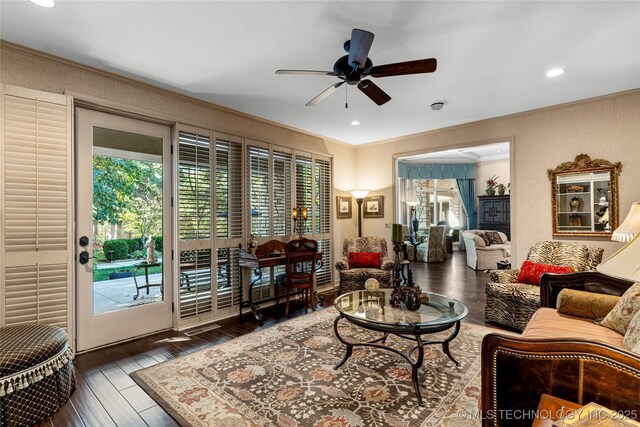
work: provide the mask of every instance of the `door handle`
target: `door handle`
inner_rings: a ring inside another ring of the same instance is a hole
[[[89,255],[88,251],[84,250],[85,251],[80,252],[79,256],[79,260],[80,264],[84,265],[88,263],[90,259],[96,258],[93,256],[89,256]]]

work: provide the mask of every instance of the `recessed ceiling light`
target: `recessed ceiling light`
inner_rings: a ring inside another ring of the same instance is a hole
[[[565,73],[565,69],[561,68],[554,68],[547,71],[546,76],[550,78],[557,77]]]
[[[361,124],[359,121],[355,120],[349,123],[353,126],[357,126]]]
[[[55,5],[55,0],[29,0],[32,2],[42,7],[49,8],[53,8]]]

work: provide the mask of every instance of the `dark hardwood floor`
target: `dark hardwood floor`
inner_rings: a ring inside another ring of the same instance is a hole
[[[168,331],[77,356],[74,362],[77,375],[77,388],[70,400],[53,416],[42,422],[37,426],[173,426],[178,425],[128,376],[131,372],[163,362],[172,358],[185,355],[209,346],[219,344],[238,336],[271,326],[285,320],[283,303],[282,305],[264,311],[265,317],[263,325],[259,325],[251,316],[246,316],[244,323],[238,323],[237,319],[230,319],[218,322],[220,328],[189,337],[181,332]],[[456,252],[443,263],[428,264],[419,262],[411,264],[415,282],[426,290],[447,295],[465,303],[469,309],[469,314],[465,321],[495,327],[484,322],[483,315],[485,300],[484,285],[489,279],[487,273],[474,271],[467,267],[464,252]],[[291,317],[303,316],[302,304],[292,304]],[[328,296],[323,303],[325,307],[332,304],[333,296]]]

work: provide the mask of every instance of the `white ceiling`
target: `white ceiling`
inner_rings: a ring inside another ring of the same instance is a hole
[[[355,145],[640,87],[640,2],[524,2],[473,2],[265,1],[255,2],[191,1],[59,1],[54,9],[46,9],[25,1],[0,1],[0,36],[4,39],[96,67],[129,76],[234,109]],[[331,70],[334,62],[345,53],[341,47],[355,26],[376,33],[369,56],[375,65],[433,57],[439,61],[436,73],[374,79],[393,99],[379,108],[354,87],[349,87],[349,109],[344,108],[345,94],[342,88],[316,107],[304,107],[306,102],[338,80],[328,76],[274,75],[278,68]],[[543,75],[549,68],[561,66],[568,72],[552,81]],[[428,106],[435,101],[445,101],[445,109],[433,112]],[[361,126],[350,126],[352,120],[360,120]]]
[[[503,142],[501,143],[489,144],[449,150],[417,155],[400,159],[407,163],[474,163],[497,160],[509,159],[509,142]]]

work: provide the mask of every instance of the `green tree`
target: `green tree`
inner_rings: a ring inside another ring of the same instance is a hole
[[[151,234],[159,235],[162,231],[162,164],[145,161],[133,160],[102,156],[93,156],[93,219],[98,222],[116,224],[122,222],[126,230],[144,236]]]

